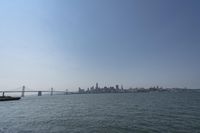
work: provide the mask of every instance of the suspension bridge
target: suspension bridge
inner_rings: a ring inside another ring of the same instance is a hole
[[[33,90],[26,88],[28,87],[23,86],[21,87],[20,87],[15,90],[11,90],[1,91],[0,89],[0,94],[1,92],[3,97],[4,96],[8,94],[9,92],[9,94],[12,93],[16,93],[14,94],[18,93],[21,94],[21,98],[22,97],[26,96],[24,95],[28,93],[31,94],[29,93],[33,94],[35,93],[39,96],[42,96],[43,93],[48,94],[50,94],[52,96],[54,94],[64,94],[62,95],[66,94],[65,95],[69,94],[69,93],[67,89],[64,91],[56,91],[52,88],[49,90]],[[20,89],[22,90],[19,90]]]

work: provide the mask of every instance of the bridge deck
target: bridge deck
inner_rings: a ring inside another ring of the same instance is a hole
[[[0,93],[4,93],[2,92],[7,93],[16,93],[21,92],[19,93],[24,92],[66,92],[64,91],[0,91]]]

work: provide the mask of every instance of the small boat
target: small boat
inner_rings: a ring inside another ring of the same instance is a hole
[[[7,101],[16,100],[20,100],[21,98],[22,97],[17,97],[5,96],[0,96],[0,101]]]

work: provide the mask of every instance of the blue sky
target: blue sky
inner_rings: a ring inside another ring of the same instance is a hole
[[[0,0],[0,89],[13,89],[25,85],[32,89],[46,89],[53,87],[56,89],[65,89],[76,90],[79,86],[83,88],[93,85],[97,82],[102,86],[109,85],[122,84],[126,87],[147,87],[157,85],[165,87],[177,87],[200,88],[200,57],[200,1],[196,0],[108,0],[17,0]]]

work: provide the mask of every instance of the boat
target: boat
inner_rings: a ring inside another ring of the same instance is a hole
[[[22,97],[17,97],[5,96],[0,96],[0,101],[7,101],[16,100],[20,100],[21,98]]]

